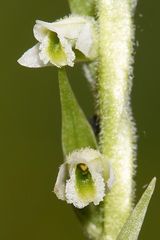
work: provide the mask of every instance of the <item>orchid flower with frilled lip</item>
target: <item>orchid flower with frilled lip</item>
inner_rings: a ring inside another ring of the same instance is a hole
[[[89,148],[85,148],[73,152],[67,157],[65,163],[61,165],[55,186],[54,191],[58,198],[62,200],[66,200],[68,204],[72,204],[78,208],[83,208],[88,205],[92,202],[97,205],[102,201],[106,193],[112,186],[114,179],[113,173],[111,167],[104,157],[99,151]]]
[[[79,56],[83,57],[87,60],[94,60],[97,55],[95,31],[95,27],[94,20],[90,17],[70,16],[63,19],[61,19],[55,22],[50,23],[38,20],[37,20],[35,25],[33,29],[34,35],[38,42],[36,45],[24,53],[18,61],[18,63],[24,66],[32,68],[36,68],[54,65],[58,67],[62,67],[67,65],[72,67]]]

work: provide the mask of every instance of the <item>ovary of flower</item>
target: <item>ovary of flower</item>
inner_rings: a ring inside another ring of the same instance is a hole
[[[114,177],[112,171],[111,167],[108,162],[105,158],[99,151],[89,148],[85,148],[77,151],[72,152],[66,159],[65,163],[60,166],[59,172],[55,186],[54,191],[58,198],[62,200],[66,200],[68,204],[72,204],[78,208],[84,208],[92,202],[97,205],[102,201],[106,193],[112,186]]]
[[[96,43],[95,24],[93,19],[89,17],[74,16],[70,16],[63,19],[50,23],[38,20],[37,20],[35,25],[33,29],[34,35],[38,42],[36,45],[24,53],[18,61],[18,63],[24,66],[32,68],[37,68],[47,66],[54,65],[58,67],[62,67],[68,65],[72,67],[76,59],[76,48],[87,60],[95,60],[97,53],[96,47]]]

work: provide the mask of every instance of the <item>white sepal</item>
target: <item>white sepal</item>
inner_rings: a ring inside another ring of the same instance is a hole
[[[38,68],[46,66],[46,65],[40,58],[40,48],[39,50],[40,45],[39,43],[37,44],[33,47],[24,53],[20,59],[19,58],[18,63],[26,67],[34,68]]]
[[[55,185],[54,190],[54,191],[56,195],[59,199],[63,200],[67,199],[65,197],[66,180],[67,174],[67,168],[66,163],[65,163],[61,165],[59,169],[59,171]]]

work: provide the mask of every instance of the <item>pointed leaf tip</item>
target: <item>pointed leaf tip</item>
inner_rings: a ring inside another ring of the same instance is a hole
[[[142,196],[138,203],[131,214],[127,221],[124,225],[117,239],[118,240],[125,240],[123,239],[130,240],[137,240],[143,223],[147,210],[150,200],[154,191],[156,182],[156,178],[154,177],[145,191]]]
[[[59,71],[59,78],[60,96],[61,100],[62,122],[62,139],[63,151],[65,156],[77,149],[88,147],[90,147],[96,149],[97,147],[96,139],[91,127],[83,112],[78,103],[70,86],[65,69],[64,68],[60,70]]]

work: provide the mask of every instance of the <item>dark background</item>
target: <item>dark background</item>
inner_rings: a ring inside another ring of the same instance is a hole
[[[33,0],[23,1],[18,0],[10,1],[1,1],[0,12],[0,132],[0,240],[51,240],[55,239],[62,240],[74,239],[78,240],[83,239],[79,224],[70,206],[58,200],[52,192],[59,166],[62,162],[62,156],[60,136],[61,119],[57,75],[57,71],[54,67],[36,70],[24,68],[18,65],[16,61],[24,51],[28,49],[36,42],[31,31],[36,19],[52,21],[69,13],[69,9],[66,0]],[[137,183],[137,199],[142,193],[145,185],[155,176],[159,179],[160,165],[160,147],[159,143],[160,133],[160,106],[159,51],[160,36],[159,29],[160,18],[159,13],[160,4],[158,0],[150,1],[144,1],[140,0],[137,8],[136,17],[137,30],[136,34],[139,45],[136,51],[135,76],[132,97],[133,110],[138,129],[138,166],[136,179]],[[156,191],[154,195],[139,239],[159,239],[160,235],[159,224],[160,213],[159,204],[160,200],[158,179]],[[81,105],[88,116],[92,115],[92,100],[87,83],[80,71],[80,66],[69,70],[72,85]]]

